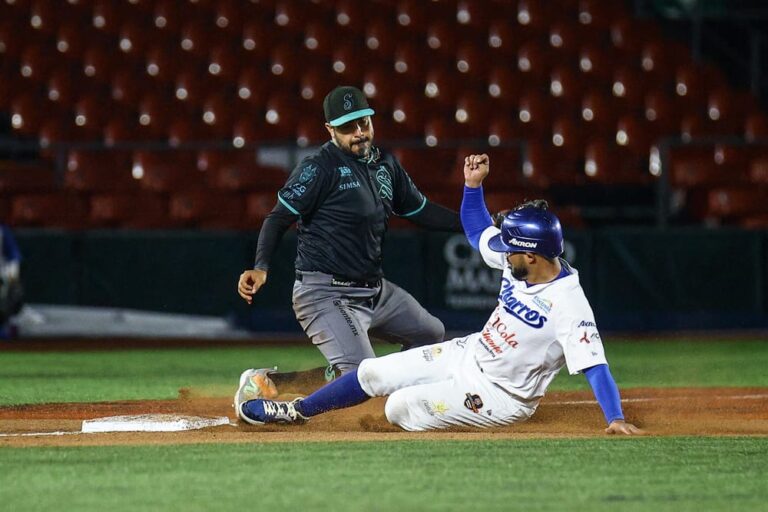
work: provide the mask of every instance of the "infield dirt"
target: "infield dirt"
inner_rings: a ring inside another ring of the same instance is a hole
[[[235,426],[223,426],[201,430],[164,433],[127,433],[79,434],[83,420],[110,416],[159,413],[204,416],[227,416],[236,424],[230,397],[201,397],[199,392],[184,389],[177,400],[44,404],[0,408],[0,434],[35,434],[65,432],[61,435],[15,435],[0,437],[0,446],[63,446],[248,442],[360,441],[418,439],[452,440],[515,439],[558,437],[603,437],[604,419],[590,392],[553,392],[545,397],[534,416],[528,422],[492,430],[457,430],[423,433],[404,432],[388,423],[383,414],[384,399],[374,399],[350,409],[331,412],[314,418],[305,425],[275,425],[256,427],[239,423]],[[640,388],[621,391],[626,418],[653,436],[691,435],[714,436],[739,435],[768,436],[768,388]]]

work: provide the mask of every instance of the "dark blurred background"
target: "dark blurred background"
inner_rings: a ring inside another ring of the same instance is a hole
[[[362,87],[373,107],[377,143],[392,148],[421,190],[434,201],[458,208],[461,197],[461,161],[468,152],[488,151],[493,163],[485,195],[490,210],[506,209],[525,198],[546,197],[567,228],[568,256],[579,269],[601,325],[620,330],[765,327],[768,206],[768,46],[768,5],[759,1],[612,0],[369,0],[228,0],[0,0],[0,221],[12,227],[22,252],[22,278],[27,302],[227,316],[235,325],[260,330],[298,330],[289,307],[294,238],[287,235],[279,261],[254,308],[246,308],[234,292],[237,275],[251,264],[258,230],[290,168],[326,139],[321,103],[328,90],[343,83]],[[492,307],[498,283],[458,237],[425,234],[403,219],[393,219],[386,254],[386,272],[455,329],[471,328]]]

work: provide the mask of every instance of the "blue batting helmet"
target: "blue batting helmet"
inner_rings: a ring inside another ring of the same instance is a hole
[[[526,206],[509,212],[505,217],[501,225],[501,233],[489,239],[489,246],[493,251],[506,253],[517,252],[530,252],[539,254],[549,258],[557,258],[563,251],[563,239],[562,230],[559,219],[552,213],[545,209],[532,206]]]

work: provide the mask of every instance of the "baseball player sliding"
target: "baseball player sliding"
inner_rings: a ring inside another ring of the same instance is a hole
[[[389,395],[385,408],[387,420],[405,430],[418,431],[460,426],[491,427],[514,424],[531,417],[550,383],[562,367],[566,366],[570,374],[584,373],[607,421],[606,433],[642,434],[636,426],[624,420],[618,388],[609,370],[593,313],[580,285],[578,272],[562,259],[563,241],[560,222],[543,201],[532,201],[519,206],[505,216],[500,229],[494,226],[484,203],[482,183],[489,172],[489,158],[485,154],[467,156],[464,167],[465,185],[461,213],[463,227],[470,244],[480,252],[487,265],[503,270],[497,306],[481,331],[463,337],[378,358],[364,359],[357,370],[348,373],[306,397],[289,402],[261,399],[247,400],[248,369],[243,375],[234,401],[238,417],[249,424],[298,423],[326,411],[356,405],[371,397]]]

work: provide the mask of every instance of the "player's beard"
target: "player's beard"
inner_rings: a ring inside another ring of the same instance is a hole
[[[366,158],[371,151],[372,137],[365,136],[357,137],[351,140],[349,144],[345,144],[341,142],[334,132],[333,137],[334,141],[337,146],[344,151],[353,155],[358,158]]]
[[[509,263],[509,265],[513,278],[517,280],[522,281],[529,275],[529,271],[527,267],[523,266],[515,266]]]

